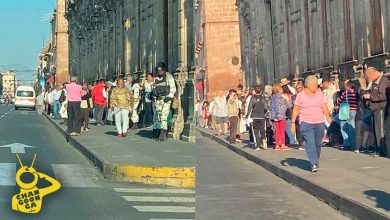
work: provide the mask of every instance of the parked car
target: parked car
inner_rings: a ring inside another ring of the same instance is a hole
[[[19,86],[17,89],[15,97],[15,102],[14,100],[15,106],[15,110],[17,110],[20,108],[29,108],[33,110],[35,110],[36,99],[35,92],[34,88],[30,86]]]

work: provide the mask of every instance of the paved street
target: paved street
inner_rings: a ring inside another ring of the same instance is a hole
[[[25,148],[25,154],[19,154],[24,165],[30,164],[36,152],[37,156],[34,167],[38,171],[53,177],[61,182],[62,187],[59,191],[44,197],[42,209],[40,214],[31,216],[17,213],[11,210],[11,197],[19,191],[15,183],[15,172],[19,167],[16,156],[12,153],[10,148],[0,148],[0,219],[21,219],[21,215],[26,219],[114,219],[194,219],[195,213],[195,194],[194,190],[130,184],[114,182],[104,179],[99,171],[78,151],[67,142],[44,116],[39,116],[35,112],[26,110],[14,111],[12,106],[0,105],[0,146],[16,143],[20,143],[32,146],[32,148]],[[39,181],[37,186],[45,186],[45,181]]]
[[[255,220],[278,219],[282,220],[291,219],[335,219],[348,219],[314,197],[293,186],[257,165],[243,158],[217,143],[199,135],[197,138],[198,171],[197,176],[197,196],[196,194],[197,208],[196,219],[203,220],[217,220],[222,219],[241,220]]]
[[[215,136],[215,131],[207,129],[199,129],[202,134],[219,143],[221,147],[227,147],[242,157],[242,161],[248,159],[261,167],[264,167],[272,173],[284,179],[311,194],[315,195],[335,207],[359,219],[390,219],[390,180],[389,176],[384,174],[388,173],[388,169],[390,162],[389,158],[375,157],[361,153],[358,154],[350,151],[344,151],[330,147],[323,147],[321,155],[321,166],[319,172],[315,173],[310,172],[309,165],[305,151],[294,149],[282,152],[276,151],[271,148],[265,151],[263,150],[256,151],[245,143],[228,144],[223,136]],[[247,139],[246,135],[242,135],[243,139]]]

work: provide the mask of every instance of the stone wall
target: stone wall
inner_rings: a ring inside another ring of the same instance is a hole
[[[68,82],[70,78],[69,77],[69,54],[68,30],[68,22],[65,17],[65,10],[66,0],[57,0],[57,4],[56,13],[54,14],[54,18],[52,22],[53,28],[53,33],[54,37],[52,39],[54,40],[53,44],[55,48],[54,53],[54,63],[56,71],[56,84],[61,84],[64,82]]]
[[[256,83],[270,83],[284,76],[292,74],[298,79],[310,72],[318,72],[323,75],[338,74],[342,77],[348,76],[353,78],[361,76],[362,72],[361,63],[376,63],[381,70],[386,68],[390,43],[389,37],[390,12],[390,2],[385,0],[347,0],[341,1],[331,0],[236,0],[240,14],[241,46],[242,50],[243,68],[247,85],[252,85]]]
[[[205,84],[209,99],[219,90],[227,90],[235,87],[242,82],[242,75],[240,68],[241,58],[238,15],[237,9],[235,4],[235,0],[200,0],[195,3],[197,3],[197,8],[195,12],[196,18],[196,30],[197,46],[196,59],[197,70],[205,73],[206,77]]]

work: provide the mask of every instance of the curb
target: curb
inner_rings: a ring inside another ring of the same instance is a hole
[[[291,172],[281,168],[272,163],[265,160],[257,157],[241,149],[230,144],[226,141],[206,132],[203,131],[197,127],[197,131],[201,133],[201,135],[210,139],[226,147],[232,151],[254,163],[260,166],[291,184],[297,187],[310,194],[316,196],[320,200],[327,204],[344,215],[351,218],[356,219],[365,219],[386,220],[390,219],[390,216],[383,213],[378,210],[361,203],[357,201],[340,194],[332,191],[309,180],[302,177]]]
[[[125,164],[115,164],[105,161],[95,153],[89,149],[76,139],[68,134],[65,130],[46,114],[44,114],[51,123],[65,138],[72,146],[78,150],[93,163],[93,165],[97,166],[105,178],[120,182],[126,182],[156,185],[161,185],[177,187],[191,188],[195,188],[195,167],[165,167],[145,166],[141,166]]]

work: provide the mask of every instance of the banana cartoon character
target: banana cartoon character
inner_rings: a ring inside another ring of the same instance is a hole
[[[16,182],[20,188],[20,193],[13,196],[12,199],[12,209],[19,212],[28,213],[34,214],[40,212],[42,205],[42,201],[43,197],[60,189],[61,185],[57,180],[43,173],[37,172],[33,167],[35,161],[36,155],[35,153],[31,166],[23,166],[23,165],[18,155],[17,155],[21,168],[17,171],[16,176]],[[51,186],[39,189],[36,185],[37,185],[39,178],[44,179],[51,183]],[[25,183],[21,181],[21,176],[26,173],[33,175],[33,180],[29,183]]]

